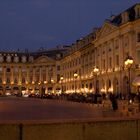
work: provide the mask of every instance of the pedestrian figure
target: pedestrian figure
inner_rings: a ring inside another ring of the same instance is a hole
[[[110,100],[111,101],[113,110],[116,111],[118,108],[118,103],[116,98],[113,93],[112,95],[111,93]]]

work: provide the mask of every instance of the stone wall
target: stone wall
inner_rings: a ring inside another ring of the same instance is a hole
[[[47,124],[49,123],[43,124],[44,123],[38,124],[1,124],[0,127],[0,140],[140,140],[140,120],[125,120],[121,121],[103,121],[81,122],[61,123]]]

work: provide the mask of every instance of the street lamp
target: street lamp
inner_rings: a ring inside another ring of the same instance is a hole
[[[54,83],[54,81],[55,80],[51,79],[51,83]]]
[[[75,87],[74,85],[75,89],[74,87],[75,90],[75,94],[76,92],[76,80],[78,76],[77,72],[75,72],[74,75],[75,81],[74,79]]]
[[[128,93],[129,91],[128,96],[128,100],[130,100],[131,89],[130,82],[130,71],[131,67],[134,62],[133,58],[129,56],[125,59],[125,63],[124,61],[126,67],[128,68]]]
[[[63,76],[60,77],[61,87],[61,95],[63,91],[62,83],[63,79],[64,79]]]
[[[95,93],[96,95],[98,91],[97,90],[97,77],[99,72],[99,68],[95,66],[93,70],[93,72],[95,76]]]

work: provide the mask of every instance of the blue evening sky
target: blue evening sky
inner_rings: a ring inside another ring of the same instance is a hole
[[[139,0],[0,0],[0,50],[15,50],[19,49],[24,50],[24,49],[35,50],[39,49],[41,47],[49,48],[54,47],[58,45],[68,45],[74,42],[78,39],[86,35],[92,31],[93,27],[98,27],[102,25],[105,19],[109,18],[111,14],[118,14],[126,9],[139,2]]]

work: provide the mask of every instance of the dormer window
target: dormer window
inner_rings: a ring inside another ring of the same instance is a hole
[[[4,60],[3,56],[1,54],[0,56],[0,62],[1,64]]]
[[[33,56],[30,56],[29,58],[29,62],[33,62],[33,58],[34,60]]]
[[[11,56],[9,54],[6,58],[6,60],[9,64],[11,61]]]
[[[123,14],[122,12],[122,23],[126,23],[129,19],[128,12],[124,12]]]
[[[135,10],[136,16],[134,17],[139,18],[140,18],[140,5],[137,5],[135,8]]]
[[[19,57],[17,56],[14,57],[14,62],[17,63],[19,62]]]
[[[27,59],[26,56],[22,56],[21,60],[22,58],[22,63],[26,63]]]
[[[140,17],[140,8],[137,8],[137,17]]]

